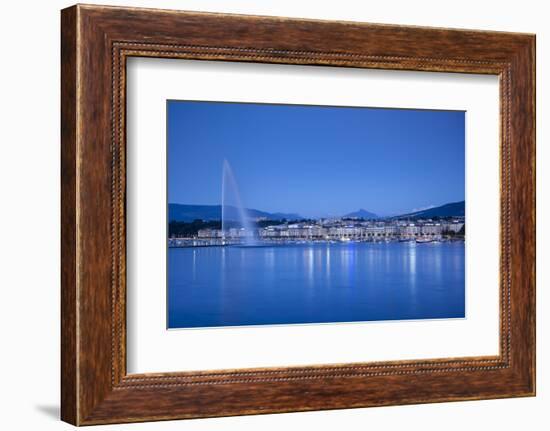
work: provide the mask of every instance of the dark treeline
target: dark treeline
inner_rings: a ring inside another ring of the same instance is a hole
[[[451,230],[444,230],[442,233],[442,235],[458,239],[464,239],[465,235],[465,225],[463,225],[461,229],[457,232],[455,232]]]
[[[188,237],[195,236],[200,229],[204,229],[208,228],[213,229],[221,229],[221,221],[205,221],[197,219],[191,222],[171,221],[170,220],[169,227],[168,237]]]
[[[457,232],[451,231],[445,231],[441,232],[445,235],[456,236],[465,236],[465,225],[463,225],[461,229]]]

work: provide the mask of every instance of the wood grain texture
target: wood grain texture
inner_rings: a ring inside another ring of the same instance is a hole
[[[76,254],[76,214],[77,210],[76,201],[76,66],[77,59],[76,44],[76,9],[72,8],[62,14],[61,31],[61,191],[61,254],[62,258],[61,275],[61,316],[61,417],[72,424],[77,422],[78,399],[77,390],[77,343]]]
[[[535,395],[535,196],[534,88],[535,40],[534,35],[230,15],[78,5],[62,11],[62,419],[76,425],[373,406]],[[494,74],[500,76],[501,132],[501,209],[500,354],[495,357],[442,358],[428,360],[278,368],[127,375],[125,341],[126,271],[125,250],[126,58],[136,56],[350,67]]]

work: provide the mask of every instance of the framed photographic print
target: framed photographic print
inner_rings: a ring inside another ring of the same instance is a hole
[[[62,10],[62,420],[81,425],[527,396],[535,395],[535,125],[534,35],[80,5]]]

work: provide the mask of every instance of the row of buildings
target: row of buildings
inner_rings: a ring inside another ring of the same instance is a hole
[[[341,220],[324,221],[272,225],[251,230],[247,230],[243,228],[230,228],[225,233],[218,229],[202,229],[198,231],[197,238],[203,240],[217,240],[221,239],[230,240],[240,240],[253,237],[263,240],[284,241],[320,241],[324,240],[345,241],[410,240],[416,239],[439,240],[446,236],[455,236],[461,232],[464,226],[464,218],[456,218],[443,221],[421,220],[412,222],[391,220],[374,222]]]

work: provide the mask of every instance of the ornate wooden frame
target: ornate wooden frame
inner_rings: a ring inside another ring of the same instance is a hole
[[[62,11],[61,43],[62,49],[62,154],[62,373],[61,419],[76,425],[359,407],[535,395],[535,35],[413,27],[126,8],[76,5]],[[321,366],[127,375],[125,355],[125,67],[128,56],[138,56],[252,62],[492,74],[500,76],[501,136],[501,306],[500,355],[493,357],[446,358],[433,360],[344,364]]]

